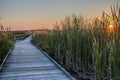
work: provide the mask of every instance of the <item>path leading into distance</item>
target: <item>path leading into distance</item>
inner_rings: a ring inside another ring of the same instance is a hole
[[[31,39],[31,37],[26,38],[25,40],[16,42],[14,45],[14,47],[6,61],[3,67],[1,72],[0,73],[0,80],[71,80],[73,79],[69,79],[71,78],[69,77],[50,60],[49,60],[47,56],[43,55],[45,54],[43,53],[39,50],[33,45],[32,45],[30,41]]]

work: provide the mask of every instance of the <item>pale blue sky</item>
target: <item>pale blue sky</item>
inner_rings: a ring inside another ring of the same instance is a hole
[[[4,0],[0,0],[0,17],[2,17],[2,19],[0,21],[3,25],[8,26],[10,26],[15,29],[30,29],[45,28],[50,27],[57,21],[59,21],[63,19],[67,16],[74,14],[78,15],[81,14],[87,18],[90,17],[96,16],[100,16],[102,13],[102,11],[104,11],[108,12],[109,8],[110,10],[110,5],[117,3],[117,1],[120,3],[120,0]]]

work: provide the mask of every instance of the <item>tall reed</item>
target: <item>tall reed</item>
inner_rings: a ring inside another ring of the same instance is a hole
[[[0,26],[1,27],[0,32],[0,64],[2,62],[6,55],[8,51],[13,44],[14,43],[13,36],[13,32],[9,31],[9,29],[4,30],[6,29],[2,26]]]
[[[120,78],[120,57],[120,31],[120,9],[119,5],[114,6],[116,7],[111,7],[111,13],[109,16],[107,13],[103,12],[103,14],[101,18],[96,18],[89,21],[83,18],[85,17],[73,15],[72,17],[66,17],[66,19],[55,25],[55,29],[50,32],[49,32],[46,34],[37,34],[33,36],[33,42],[37,44],[37,45],[41,47],[45,50],[57,61],[70,72],[74,75],[78,75],[77,78],[80,79],[102,80],[119,80]]]

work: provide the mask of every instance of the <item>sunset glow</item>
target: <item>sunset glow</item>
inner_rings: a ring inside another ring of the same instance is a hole
[[[113,25],[111,23],[109,26],[110,29],[113,29]]]
[[[114,27],[111,23],[107,28],[107,32],[109,33],[113,33],[114,31]]]
[[[0,23],[6,27],[10,27],[15,30],[33,29],[37,29],[44,28],[52,29],[54,23],[55,25],[56,21],[60,21],[64,19],[66,16],[70,16],[74,14],[78,15],[82,14],[86,18],[94,17],[98,17],[101,16],[102,12],[103,11],[108,10],[110,5],[117,2],[117,0],[91,0],[93,1],[87,0],[74,0],[76,1],[71,0],[67,1],[68,0],[0,0],[0,14],[1,20],[0,18]]]

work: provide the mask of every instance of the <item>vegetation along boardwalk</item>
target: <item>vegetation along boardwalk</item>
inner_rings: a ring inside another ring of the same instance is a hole
[[[43,53],[30,43],[31,36],[25,39],[26,40],[16,42],[13,49],[10,54],[3,67],[0,73],[0,80],[74,80],[72,79],[68,76],[59,68],[49,59],[48,58],[48,57],[43,54],[45,53]]]

